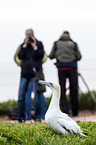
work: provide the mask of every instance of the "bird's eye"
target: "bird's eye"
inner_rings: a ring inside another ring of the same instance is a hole
[[[51,87],[53,87],[53,85],[54,84],[50,83]]]

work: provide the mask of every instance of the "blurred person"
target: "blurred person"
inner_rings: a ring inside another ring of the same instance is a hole
[[[60,107],[62,111],[68,114],[70,114],[69,111],[69,105],[66,96],[66,79],[70,80],[69,81],[69,83],[71,102],[72,116],[77,116],[78,114],[78,82],[78,75],[77,60],[78,62],[81,58],[81,54],[78,47],[77,43],[72,40],[68,31],[64,31],[64,32],[61,36],[58,41],[54,42],[54,43],[53,47],[49,56],[50,59],[56,59],[56,63],[55,64],[58,70],[58,73],[59,83],[61,87],[61,92],[60,103]]]
[[[34,33],[32,29],[27,29],[26,32],[26,38],[25,38],[23,43],[18,47],[14,56],[14,59],[16,63],[20,66],[21,66],[21,73],[20,84],[18,98],[18,121],[21,122],[26,120],[26,116],[29,121],[32,118],[31,113],[32,101],[31,96],[31,92],[35,93],[34,94],[35,99],[35,109],[36,111],[38,107],[39,110],[42,110],[41,106],[39,105],[41,104],[40,101],[44,103],[46,103],[44,100],[45,99],[43,93],[42,93],[38,95],[37,91],[36,90],[35,78],[35,74],[38,68],[38,71],[42,71],[42,61],[44,54],[44,50],[42,42],[37,40],[34,36]],[[43,114],[46,109],[46,105],[44,104],[45,109],[44,107],[43,109],[43,111],[44,109]],[[38,99],[42,99],[40,100]]]

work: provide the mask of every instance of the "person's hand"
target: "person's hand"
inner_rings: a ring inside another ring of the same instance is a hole
[[[29,43],[29,40],[27,36],[24,40],[24,44],[23,46],[25,49],[28,45]]]

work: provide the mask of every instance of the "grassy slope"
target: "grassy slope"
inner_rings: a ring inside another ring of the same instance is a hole
[[[51,128],[50,129],[46,123],[30,123],[28,124],[24,123],[20,124],[18,123],[14,123],[0,122],[0,145],[10,145],[8,144],[15,145],[19,145],[17,144],[24,145],[96,145],[96,122],[85,122],[77,121],[77,122],[81,127],[83,131],[87,132],[89,136],[87,137],[85,137],[78,135],[71,134],[67,135],[59,134],[55,133]]]

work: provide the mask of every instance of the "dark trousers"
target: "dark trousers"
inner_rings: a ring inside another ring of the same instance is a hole
[[[58,70],[59,83],[61,87],[61,92],[60,103],[60,107],[63,112],[69,114],[69,107],[68,102],[66,98],[66,80],[68,77],[69,81],[70,87],[69,85],[70,90],[71,104],[72,111],[72,115],[77,115],[78,113],[78,78],[77,69],[74,69],[70,70]]]

